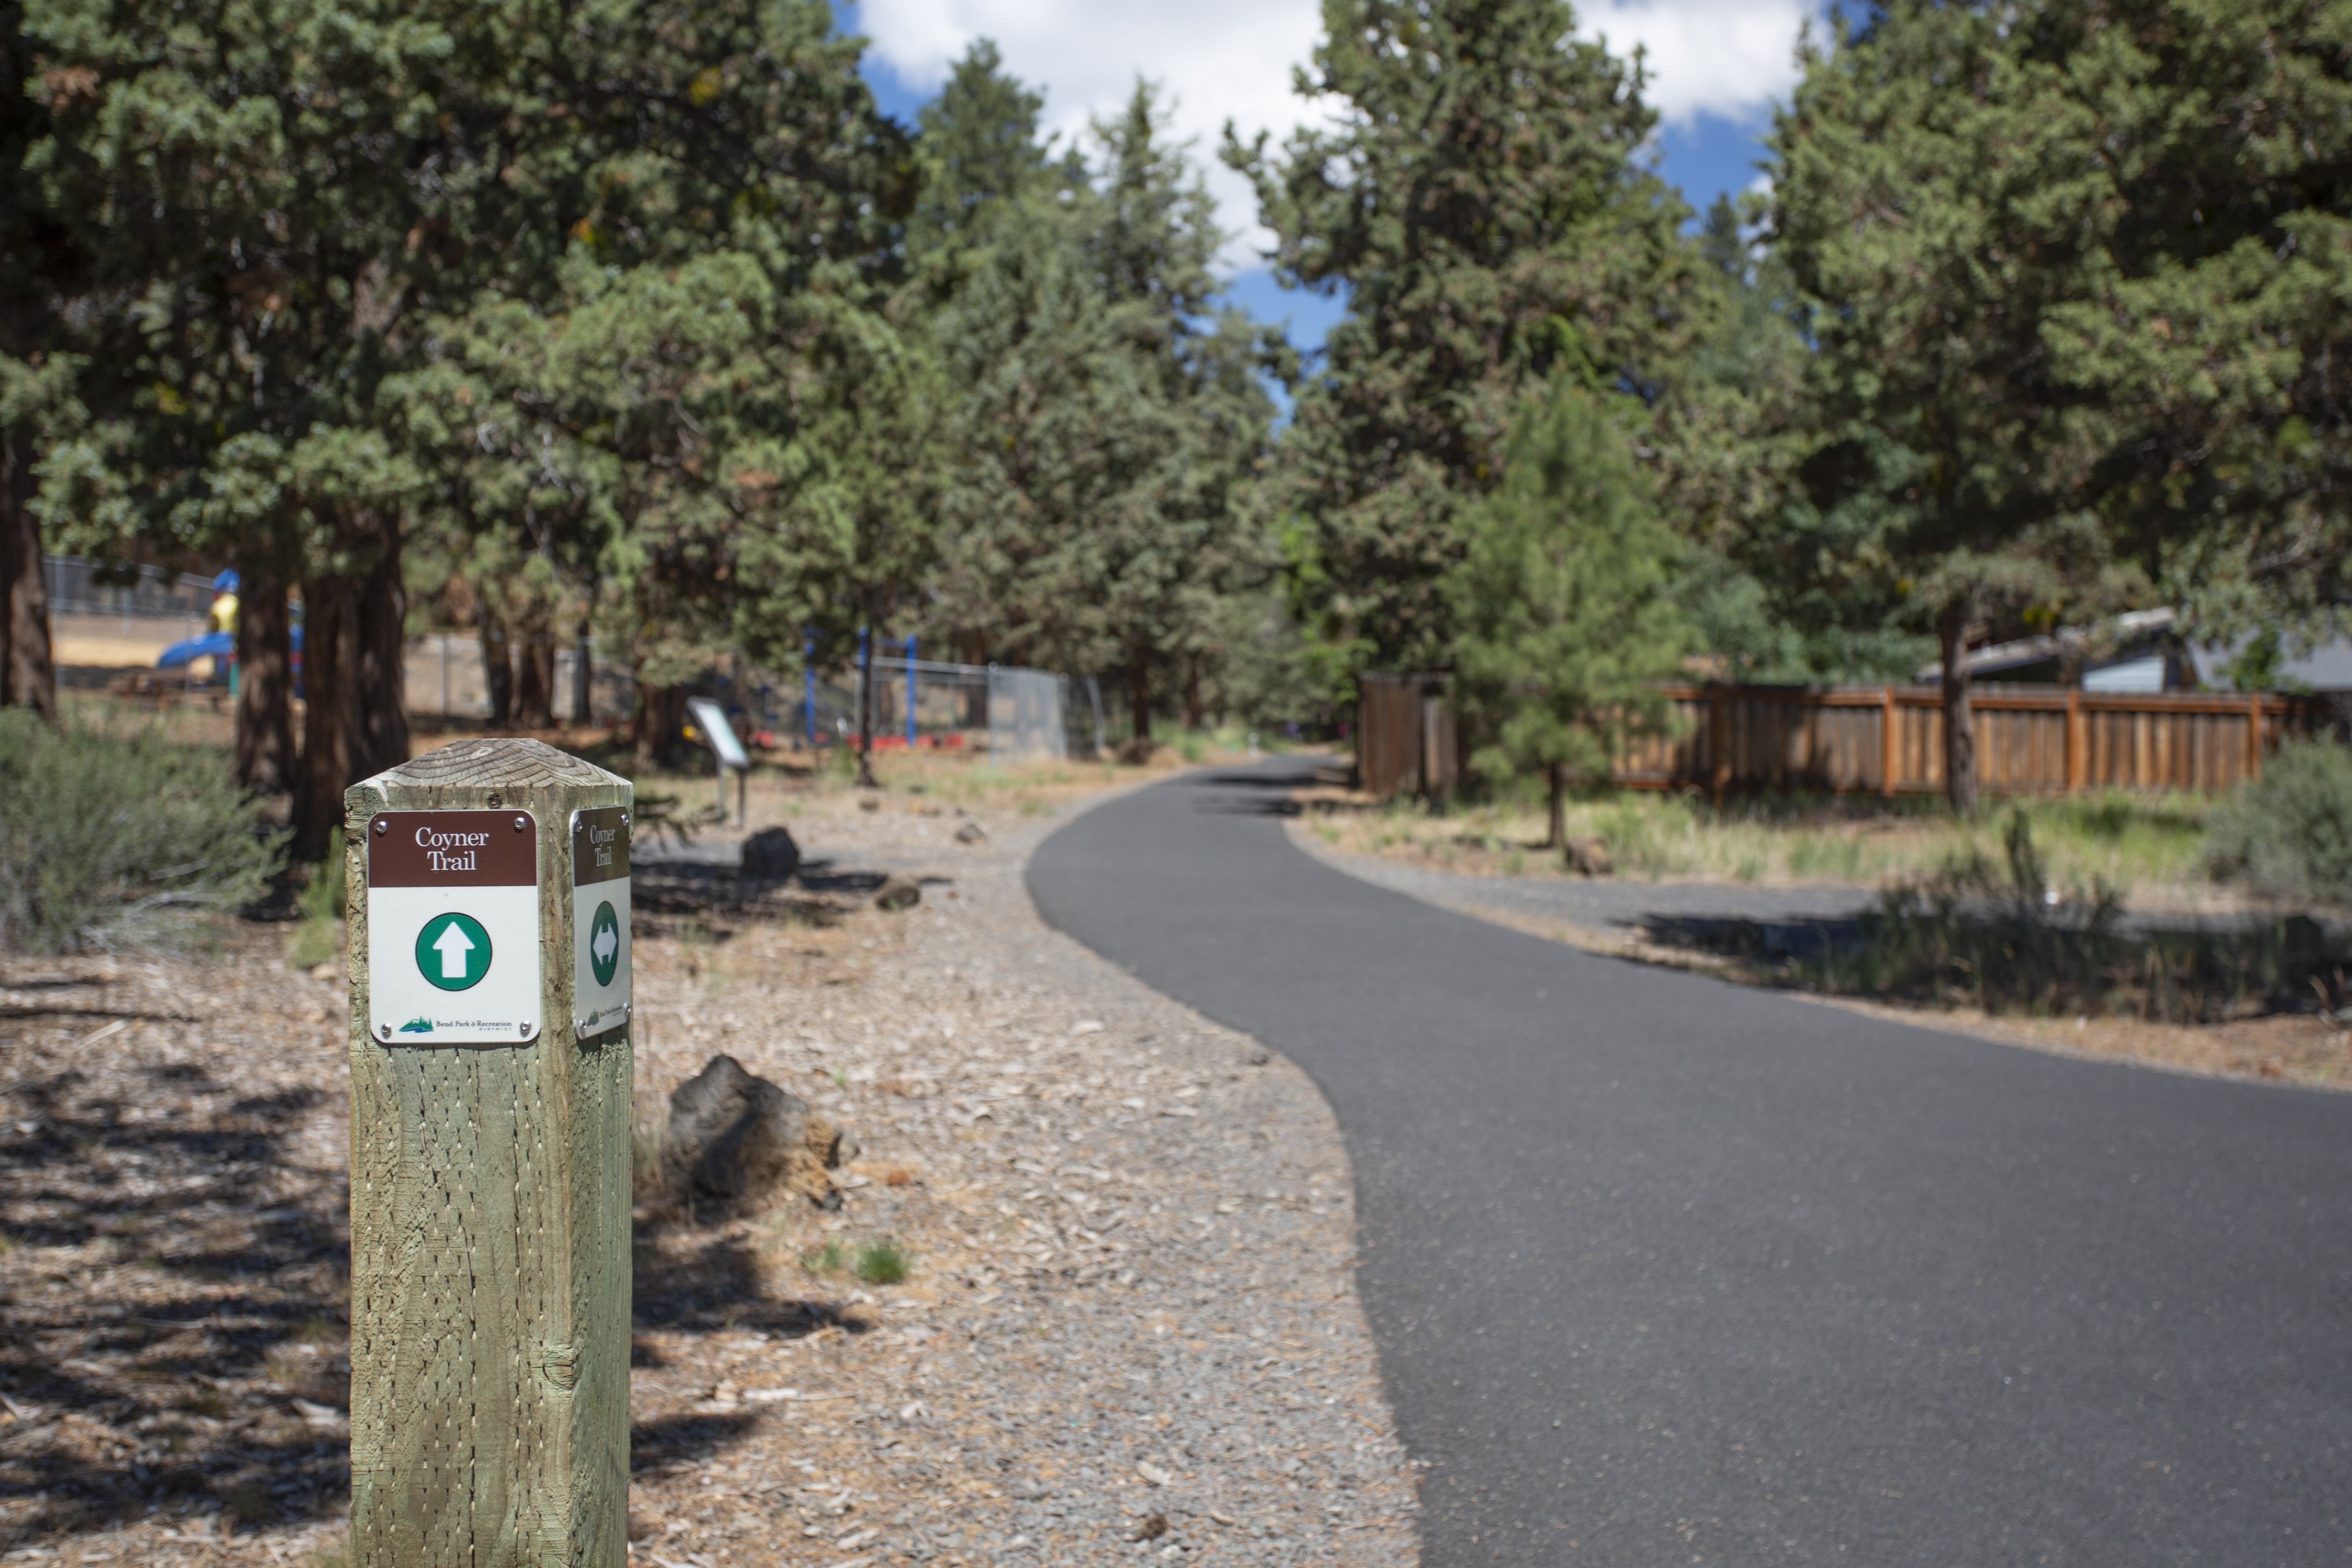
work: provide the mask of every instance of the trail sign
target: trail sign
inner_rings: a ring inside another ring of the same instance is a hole
[[[537,823],[529,812],[509,810],[380,811],[369,820],[366,843],[371,1034],[380,1041],[440,1044],[514,1044],[532,1038],[541,1028],[541,979]]]
[[[583,1039],[627,1023],[631,1008],[629,929],[631,879],[629,816],[626,809],[613,807],[575,811],[572,816],[573,889],[572,895],[575,1033]]]

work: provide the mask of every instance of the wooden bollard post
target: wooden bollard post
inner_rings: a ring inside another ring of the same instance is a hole
[[[632,1035],[629,1020],[628,782],[531,740],[463,741],[354,785],[345,795],[352,1007],[352,1559],[361,1568],[625,1564],[628,1464]]]

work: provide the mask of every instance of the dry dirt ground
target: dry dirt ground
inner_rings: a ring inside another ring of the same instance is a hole
[[[636,1236],[630,1562],[648,1565],[1201,1562],[1401,1564],[1416,1561],[1414,1478],[1395,1440],[1351,1281],[1351,1176],[1328,1110],[1297,1068],[1143,988],[1039,922],[1019,881],[1024,857],[1054,819],[953,816],[902,795],[866,813],[849,796],[802,803],[793,830],[835,869],[826,888],[739,905],[726,876],[642,877],[636,976],[640,1116],[656,1125],[667,1091],[720,1050],[803,1096],[862,1142],[837,1213],[800,1204],[739,1216],[642,1203]],[[0,959],[0,1559],[11,1562],[327,1564],[341,1548],[347,1500],[347,1098],[341,978],[287,970],[277,929],[233,924],[208,933],[206,950],[172,958]],[[873,911],[844,874],[862,859],[928,870],[923,903],[901,916]],[[911,1263],[895,1283],[873,1276],[887,1241]],[[978,846],[952,838],[964,819],[996,834]]]

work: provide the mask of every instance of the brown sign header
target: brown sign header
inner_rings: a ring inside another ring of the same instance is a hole
[[[581,809],[572,815],[574,886],[626,879],[630,876],[630,836],[625,809],[619,807]]]
[[[537,881],[537,822],[527,813],[511,809],[380,812],[369,823],[368,883],[372,887],[467,887],[535,885]]]

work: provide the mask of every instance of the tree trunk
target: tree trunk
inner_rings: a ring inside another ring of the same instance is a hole
[[[292,858],[299,863],[316,864],[324,858],[331,831],[342,819],[342,794],[350,780],[349,729],[345,709],[350,668],[356,658],[356,634],[349,579],[320,576],[304,581],[305,617],[302,681],[305,701],[303,749],[300,760]]]
[[[343,820],[343,793],[349,785],[409,760],[409,733],[404,707],[404,597],[396,524],[381,528],[375,562],[358,576],[320,576],[305,581],[304,686],[306,707],[293,859],[316,864],[328,851],[330,835]]]
[[[491,729],[504,729],[511,724],[514,713],[515,679],[506,626],[497,616],[486,609],[479,612],[479,632],[489,714],[487,722]]]
[[[544,628],[526,628],[521,637],[509,646],[509,654],[514,662],[514,721],[516,727],[528,730],[542,730],[553,728],[554,652],[551,635]]]
[[[239,681],[236,724],[235,776],[239,787],[263,795],[289,794],[296,786],[297,766],[291,725],[292,663],[287,584],[275,570],[243,568],[236,640]]]
[[[1139,652],[1131,660],[1129,673],[1131,721],[1131,742],[1138,762],[1148,761],[1151,745],[1150,675],[1148,662]]]
[[[383,526],[382,551],[371,570],[354,584],[354,659],[347,678],[348,708],[352,727],[349,784],[406,763],[412,754],[405,705],[405,596],[397,521]]]
[[[634,764],[640,773],[670,765],[685,708],[687,692],[682,686],[652,687],[640,680],[635,686],[636,696],[634,723]]]
[[[1946,606],[1938,617],[1937,628],[1941,652],[1941,689],[1945,774],[1948,800],[1955,815],[1972,818],[1978,808],[1978,786],[1970,698],[1970,675],[1967,663],[1966,635],[1973,617],[1973,600],[1964,598]]]
[[[0,704],[32,708],[52,724],[58,720],[56,684],[45,584],[42,575],[40,530],[31,507],[37,489],[30,450],[19,435],[0,433]]]
[[[1548,822],[1548,837],[1543,848],[1566,850],[1565,820],[1565,771],[1561,764],[1555,763],[1548,767],[1549,803]]]
[[[1199,731],[1205,727],[1205,711],[1202,700],[1199,660],[1195,658],[1188,661],[1183,697],[1186,726],[1189,731]]]
[[[593,673],[588,620],[583,616],[576,635],[575,665],[573,675],[572,724],[584,728],[593,722]]]
[[[875,704],[873,681],[874,639],[862,635],[856,704],[857,713],[857,744],[856,785],[860,787],[878,787],[871,764],[872,733]]]

